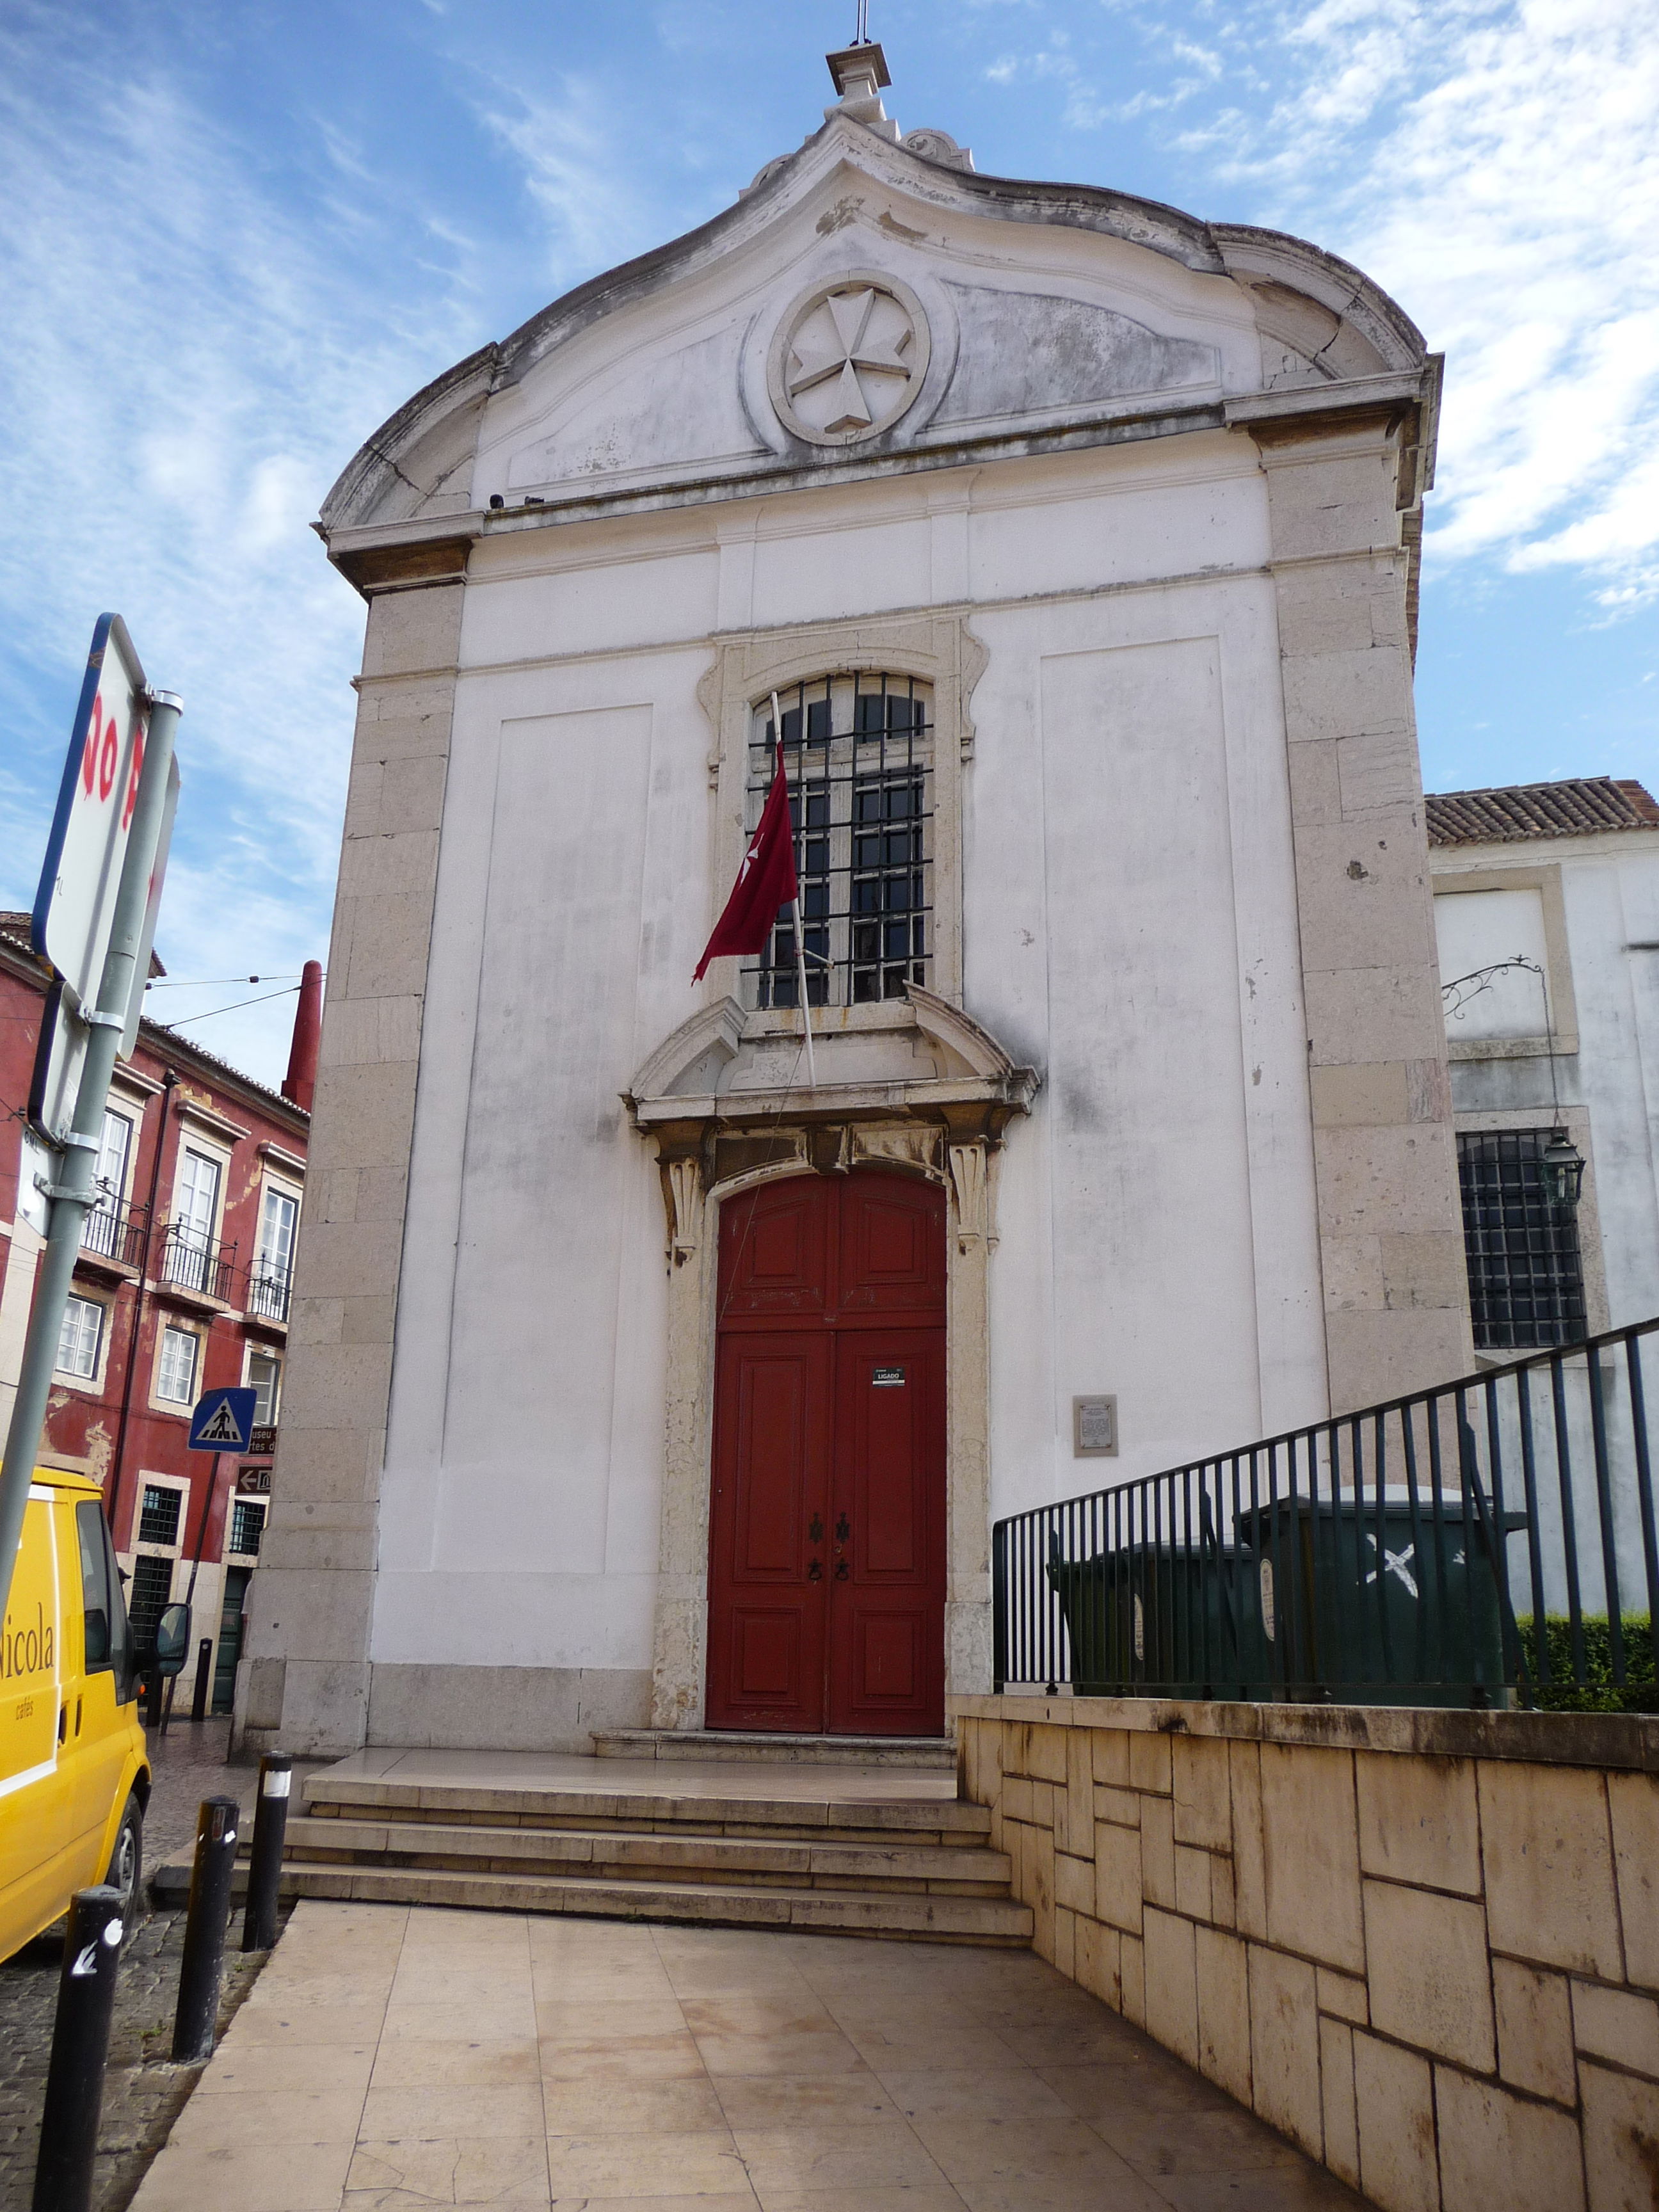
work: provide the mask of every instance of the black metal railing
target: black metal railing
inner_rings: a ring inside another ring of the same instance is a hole
[[[249,1269],[246,1311],[269,1321],[285,1323],[289,1317],[291,1288],[291,1268],[270,1261],[258,1261]]]
[[[995,1684],[1096,1694],[1659,1711],[1659,1538],[1656,1535],[1654,1389],[1659,1319],[997,1522],[993,1535]]]
[[[225,1304],[231,1302],[237,1245],[216,1242],[185,1224],[173,1223],[166,1230],[162,1251],[161,1273],[164,1282],[207,1295]]]
[[[149,1210],[141,1206],[113,1205],[102,1200],[88,1208],[83,1218],[81,1243],[82,1249],[137,1269],[142,1263]]]

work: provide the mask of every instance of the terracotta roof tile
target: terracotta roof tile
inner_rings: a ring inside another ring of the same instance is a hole
[[[1598,777],[1508,787],[1425,795],[1428,841],[1431,846],[1515,842],[1632,829],[1659,829],[1659,805],[1638,781]]]

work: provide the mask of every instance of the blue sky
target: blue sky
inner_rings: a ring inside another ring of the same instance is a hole
[[[822,55],[853,34],[854,0],[9,0],[0,14],[0,494],[1,904],[28,904],[93,619],[106,606],[125,613],[152,679],[183,693],[185,792],[158,947],[173,975],[205,982],[152,994],[152,1012],[174,1020],[281,989],[326,942],[362,614],[307,526],[362,437],[434,374],[589,275],[708,218],[766,161],[816,128],[830,91]],[[949,129],[988,172],[1106,184],[1213,217],[1296,230],[1367,268],[1449,356],[1438,487],[1431,501],[1417,695],[1426,783],[1432,789],[1594,773],[1659,776],[1659,48],[1646,0],[872,0],[900,124]],[[282,1073],[293,1000],[283,995],[188,1025],[186,1034],[270,1080]]]

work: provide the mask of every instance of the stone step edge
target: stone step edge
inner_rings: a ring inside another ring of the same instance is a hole
[[[763,1862],[756,1867],[732,1868],[731,1872],[799,1874],[804,1877],[845,1873],[848,1879],[870,1881],[932,1880],[1009,1884],[1013,1874],[1007,1853],[955,1844],[868,1844],[816,1839],[781,1839],[572,1830],[510,1829],[379,1820],[313,1820],[302,1815],[287,1824],[287,1856],[323,1851],[431,1856],[560,1857],[550,1844],[592,1845],[588,1860],[620,1869],[631,1862],[611,1858],[605,1846],[672,1845],[676,1856],[654,1860],[646,1852],[630,1863],[643,1868],[703,1863],[715,1867],[740,1853]],[[821,1854],[832,1857],[890,1856],[903,1862],[899,1866],[848,1869],[811,1863]],[[807,1853],[810,1863],[800,1869],[776,1863],[786,1854]],[[606,1879],[635,1879],[619,1871]],[[584,1863],[572,1853],[568,1863]],[[503,1850],[509,1839],[518,1849]]]
[[[643,1832],[699,1821],[713,1826],[774,1826],[825,1833],[847,1827],[896,1834],[927,1827],[981,1834],[989,1832],[989,1810],[961,1799],[869,1801],[678,1797],[657,1790],[569,1792],[544,1789],[437,1784],[369,1778],[332,1778],[325,1771],[308,1777],[302,1794],[305,1812],[321,1803],[349,1806],[386,1815],[399,1806],[414,1810],[539,1814],[546,1818],[629,1822]]]
[[[956,1744],[949,1738],[766,1735],[747,1732],[621,1729],[592,1732],[596,1757],[617,1759],[677,1759],[772,1764],[908,1766],[927,1771],[952,1771],[957,1765]]]
[[[822,1931],[1029,1947],[1034,1923],[1030,1909],[1010,1900],[781,1890],[750,1891],[719,1886],[563,1881],[542,1877],[487,1875],[420,1869],[285,1866],[281,1881],[283,1894],[343,1901],[455,1905],[483,1910],[770,1928],[795,1932]]]

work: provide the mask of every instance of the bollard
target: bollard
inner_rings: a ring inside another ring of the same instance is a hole
[[[278,1892],[291,1782],[291,1759],[284,1756],[269,1755],[262,1757],[241,1946],[243,1953],[270,1948],[276,1940]]]
[[[112,1887],[79,1890],[71,1901],[65,1939],[33,2196],[33,2212],[89,2212],[106,2063],[125,1923],[122,1893]]]
[[[213,1643],[211,1638],[204,1638],[198,1643],[198,1654],[193,1692],[191,1717],[192,1723],[203,1723],[206,1720],[209,1695],[211,1686]]]
[[[214,2046],[240,1812],[236,1799],[216,1796],[204,1800],[200,1807],[172,2052],[173,2063],[196,2063],[210,2057]]]

